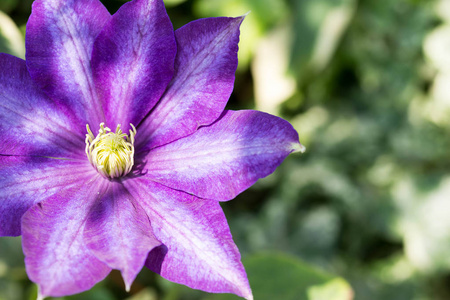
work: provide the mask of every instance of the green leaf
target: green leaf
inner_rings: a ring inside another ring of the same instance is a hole
[[[308,289],[313,286],[322,285],[333,279],[332,275],[320,271],[294,257],[283,254],[261,254],[249,258],[245,263],[249,278],[253,291],[255,299],[265,300],[274,299],[297,300],[308,299]]]

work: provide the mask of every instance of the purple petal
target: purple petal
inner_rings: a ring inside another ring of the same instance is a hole
[[[209,126],[201,128],[194,134],[150,151],[145,158],[148,178],[172,188],[194,194],[198,197],[219,200],[229,200],[249,187],[259,179],[272,173],[279,164],[293,151],[301,151],[303,147],[298,140],[298,134],[288,122],[280,118],[265,113],[254,111],[227,111],[217,122]]]
[[[84,239],[88,247],[95,256],[111,268],[120,270],[124,279],[127,291],[129,290],[132,283],[137,275],[144,265],[147,256],[150,250],[161,244],[153,235],[149,220],[147,216],[140,206],[135,201],[124,187],[119,182],[111,182],[107,193],[100,199],[96,203],[90,213],[84,231]]]
[[[87,160],[77,161],[54,159],[39,157],[9,156],[0,156],[0,236],[16,236],[21,235],[21,219],[23,214],[32,206],[36,203],[40,202],[61,191],[71,187],[87,177],[96,175],[96,171],[92,167]]]
[[[176,50],[176,45],[172,25],[164,7],[163,0],[136,0],[124,4],[112,18],[95,41],[92,60],[92,66],[95,80],[104,109],[107,124],[114,127],[119,123],[127,127],[130,122],[137,126],[161,96],[173,75],[173,67]]]
[[[75,130],[74,120],[60,107],[50,101],[34,84],[30,77],[24,60],[5,54],[0,54],[0,95],[0,138],[2,142],[0,146],[0,154],[7,155],[36,155],[71,158],[84,156],[84,136]]]
[[[38,284],[40,296],[63,296],[81,292],[89,289],[98,282],[104,279],[110,271],[109,267],[94,256],[88,249],[83,240],[83,231],[89,210],[93,202],[100,197],[103,189],[102,184],[109,182],[98,175],[88,180],[82,181],[68,189],[63,189],[53,196],[42,202],[35,205],[25,213],[22,220],[23,244],[27,274],[32,281]]]
[[[237,65],[237,56],[239,37],[239,27],[244,17],[238,18],[218,18],[202,19],[194,21],[177,30],[175,34],[178,50],[175,62],[175,75],[163,97],[138,130],[138,134],[143,138],[136,140],[140,145],[148,149],[170,142],[193,133],[199,126],[211,124],[221,115],[233,89],[234,75]]]
[[[240,261],[240,254],[232,239],[225,217],[218,202],[203,200],[191,195],[170,189],[142,177],[125,181],[124,184],[133,196],[141,205],[149,217],[156,238],[162,242],[167,249],[157,248],[150,253],[147,263],[148,267],[170,281],[186,285],[192,288],[199,289],[209,292],[224,293],[233,293],[251,300],[252,295],[243,265]]]
[[[81,130],[89,122],[92,126],[97,125],[104,120],[101,104],[96,94],[90,63],[93,45],[95,38],[111,16],[99,0],[37,0],[33,2],[32,13],[27,24],[26,33],[26,59],[28,68],[33,79],[51,98],[73,110],[79,120]]]

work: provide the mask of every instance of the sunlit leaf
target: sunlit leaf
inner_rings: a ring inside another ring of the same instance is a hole
[[[260,40],[256,49],[254,58],[252,64],[252,72],[254,80],[255,101],[256,109],[273,114],[278,114],[278,106],[294,94],[296,87],[295,79],[292,75],[288,74],[289,52],[292,34],[287,26],[284,26],[272,31]]]
[[[21,58],[25,58],[25,47],[24,38],[16,25],[7,15],[0,11],[0,52],[7,53]]]
[[[348,300],[353,299],[353,293],[351,288],[347,282],[341,278],[337,278],[329,281],[321,285],[317,285],[313,286],[308,289],[308,300]]]

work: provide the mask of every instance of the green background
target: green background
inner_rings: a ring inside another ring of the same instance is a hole
[[[235,89],[229,103],[229,109],[257,109],[281,116],[293,124],[307,150],[305,154],[292,154],[275,172],[235,199],[222,205],[228,219],[234,239],[240,250],[256,300],[274,299],[287,300],[378,300],[439,300],[450,299],[450,116],[450,1],[445,0],[193,0],[166,0],[166,6],[175,28],[197,18],[216,16],[240,16],[250,11],[243,24]],[[156,300],[200,299],[205,300],[239,299],[232,295],[213,295],[168,282],[146,269],[137,278],[130,293],[126,293],[119,273],[115,271],[105,280],[88,292],[60,299],[110,300],[115,299]],[[0,300],[34,299],[37,289],[26,277],[19,238],[0,238]],[[23,58],[25,25],[31,10],[31,0],[0,0],[0,50]],[[104,4],[113,14],[125,1],[105,0]]]

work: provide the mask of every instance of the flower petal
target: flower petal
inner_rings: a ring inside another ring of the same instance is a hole
[[[165,10],[163,0],[136,0],[124,4],[113,16],[95,41],[92,59],[92,66],[96,85],[105,110],[106,123],[114,128],[117,124],[122,124],[125,129],[131,123],[138,125],[162,95],[173,74],[176,46],[173,27]]]
[[[259,179],[272,173],[279,164],[293,151],[299,151],[303,149],[298,140],[298,134],[288,122],[280,118],[265,113],[254,111],[226,111],[217,122],[209,126],[201,128],[194,134],[150,151],[145,158],[146,164],[146,176],[150,179],[175,189],[184,191],[195,195],[199,197],[218,200],[229,200],[249,187]]]
[[[54,159],[39,157],[11,156],[0,156],[0,236],[16,236],[21,235],[21,219],[23,215],[30,207],[63,190],[70,188],[81,180],[86,177],[95,175],[96,171],[92,167],[87,160],[77,161]]]
[[[138,200],[150,219],[155,236],[168,248],[165,254],[151,252],[147,263],[148,267],[167,279],[194,288],[210,292],[223,293],[233,293],[251,300],[252,295],[238,249],[234,243],[227,224],[226,219],[218,202],[212,201],[204,201],[194,196],[168,188],[153,182],[144,177],[139,177],[123,182],[133,196]],[[158,247],[156,252],[161,252]]]
[[[50,101],[34,84],[30,77],[24,60],[5,54],[0,54],[0,95],[0,138],[2,142],[0,146],[0,154],[7,155],[36,155],[71,158],[84,155],[84,137],[75,130],[74,120],[60,107]]]
[[[127,291],[129,290],[133,281],[144,265],[147,256],[150,250],[161,244],[153,235],[148,217],[139,205],[131,196],[121,183],[115,182],[110,182],[108,192],[95,204],[90,213],[84,231],[84,239],[87,246],[95,256],[111,268],[120,270],[124,279]]]
[[[222,113],[232,91],[235,77],[234,73],[237,67],[237,56],[239,37],[239,27],[244,17],[236,18],[213,18],[196,20],[175,31],[178,50],[175,62],[175,75],[163,97],[138,130],[141,137],[137,141],[142,148],[150,149],[188,135],[194,132],[199,126],[208,125],[215,121]]]
[[[79,120],[81,130],[88,122],[97,125],[104,120],[101,104],[96,94],[90,63],[94,40],[111,16],[99,0],[37,0],[33,2],[32,13],[27,24],[26,33],[26,59],[28,68],[33,79],[51,98],[73,110]]]
[[[27,274],[32,281],[38,284],[40,297],[51,296],[63,296],[81,292],[89,289],[95,284],[105,278],[110,271],[109,267],[94,256],[85,245],[83,239],[83,231],[89,210],[93,202],[101,196],[100,192],[103,188],[101,183],[108,182],[98,175],[87,181],[82,181],[68,189],[63,190],[44,201],[35,205],[26,212],[22,218],[23,244]]]

